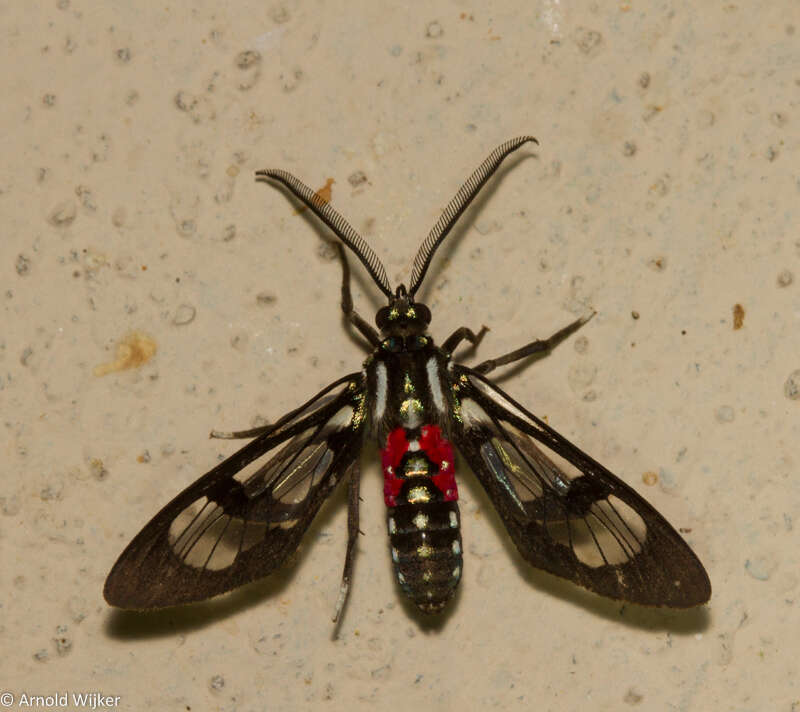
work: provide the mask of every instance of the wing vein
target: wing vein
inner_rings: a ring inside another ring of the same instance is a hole
[[[231,523],[233,519],[232,517],[228,515],[227,520],[224,525],[222,530],[217,537],[201,569],[206,570],[219,544],[223,539],[227,530]]]
[[[183,529],[178,537],[176,537],[173,547],[174,548],[178,546],[178,542],[193,528],[207,507],[211,504],[211,500],[206,499],[206,502],[194,516],[187,526]],[[188,541],[191,540],[191,535],[187,537],[187,541],[180,543],[180,551],[176,551],[176,555],[182,558],[183,556],[183,551]]]

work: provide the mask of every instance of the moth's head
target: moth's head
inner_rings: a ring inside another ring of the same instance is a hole
[[[385,334],[390,333],[406,335],[411,334],[420,334],[426,331],[431,319],[431,313],[427,306],[418,302],[414,302],[407,292],[405,286],[401,284],[397,288],[395,293],[390,299],[389,305],[378,310],[376,317],[376,323],[381,332]]]

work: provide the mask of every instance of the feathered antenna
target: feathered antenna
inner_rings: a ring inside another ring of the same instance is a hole
[[[496,171],[507,156],[528,142],[539,143],[533,136],[521,136],[510,140],[497,147],[470,176],[447,206],[440,218],[421,246],[415,258],[409,293],[412,298],[420,286],[430,265],[435,251],[447,236],[459,218],[470,204],[483,186]]]
[[[263,181],[275,180],[283,185],[333,231],[339,239],[357,255],[377,285],[387,297],[392,298],[392,290],[383,265],[373,250],[340,213],[316,192],[286,171],[274,169],[256,171],[256,179]]]

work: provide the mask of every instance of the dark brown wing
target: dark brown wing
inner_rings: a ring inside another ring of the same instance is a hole
[[[109,604],[126,609],[154,609],[203,600],[267,575],[283,563],[294,550],[325,499],[350,468],[360,451],[364,427],[364,383],[361,374],[353,374],[337,381],[196,481],[165,506],[137,535],[120,556],[106,580],[104,595]],[[252,462],[256,466],[243,473],[243,469]]]
[[[508,396],[485,377],[463,366],[455,366],[452,372],[453,440],[490,496],[522,556],[534,566],[570,580],[601,595],[641,604],[683,608],[703,604],[710,599],[711,588],[707,573],[695,554],[663,517],[635,491]]]

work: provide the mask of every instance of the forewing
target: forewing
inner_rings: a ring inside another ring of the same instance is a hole
[[[120,556],[106,580],[104,595],[109,604],[126,609],[153,609],[203,600],[265,576],[281,565],[294,550],[321,505],[357,458],[364,431],[364,383],[359,373],[337,381],[192,484],[164,507],[137,535]]]
[[[630,487],[513,400],[483,376],[461,365],[452,370],[453,440],[489,494],[522,556],[536,567],[568,579],[601,595],[642,604],[683,608],[705,603],[712,594],[709,579],[700,561],[670,524]]]

